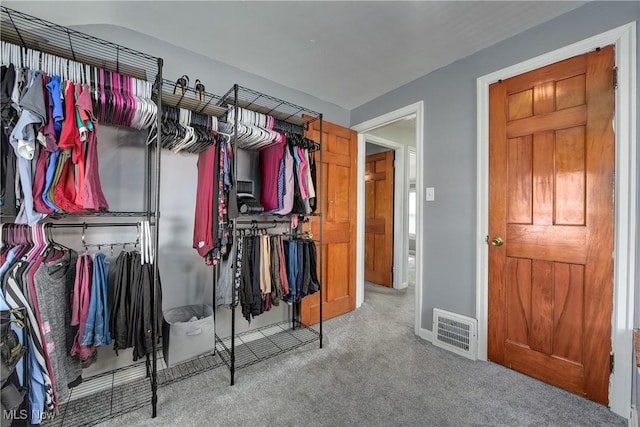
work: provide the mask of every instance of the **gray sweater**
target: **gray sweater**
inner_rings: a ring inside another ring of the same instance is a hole
[[[66,251],[61,258],[51,262],[43,262],[35,273],[34,280],[40,311],[41,321],[44,326],[46,345],[49,349],[49,354],[54,375],[56,391],[59,403],[64,402],[68,397],[69,391],[68,384],[73,382],[81,376],[82,370],[79,358],[70,356],[70,349],[67,345],[68,339],[67,334],[71,335],[71,342],[76,331],[70,327],[71,317],[70,290],[73,286],[77,256],[75,250]]]

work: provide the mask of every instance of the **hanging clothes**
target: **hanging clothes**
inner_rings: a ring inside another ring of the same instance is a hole
[[[66,401],[69,395],[69,384],[76,384],[81,381],[82,367],[78,358],[69,356],[74,336],[74,330],[71,326],[71,312],[69,303],[75,276],[75,267],[78,255],[74,250],[64,250],[59,258],[52,257],[44,259],[34,275],[34,284],[40,308],[41,318],[41,328],[44,333],[44,340],[51,356],[56,383],[56,391],[59,403]]]
[[[78,257],[76,268],[76,275],[72,299],[72,318],[71,325],[79,327],[71,350],[71,355],[78,356],[82,362],[87,362],[95,357],[95,349],[92,342],[88,344],[83,344],[82,339],[85,335],[89,318],[89,310],[91,298],[91,283],[93,271],[93,261],[91,257],[87,252]]]
[[[223,256],[220,262],[219,272],[219,277],[216,286],[215,306],[224,306],[231,307],[234,300],[235,277],[234,264],[235,260],[236,262],[239,239],[233,239],[233,243],[227,256]],[[237,302],[237,296],[235,300]]]
[[[230,220],[237,217],[239,213],[236,201],[237,197],[236,190],[233,186],[233,174],[232,169],[233,155],[230,142],[223,138],[219,138],[217,142],[199,154],[198,163],[198,177],[194,227],[193,247],[203,257],[208,265],[214,265],[219,263],[222,257],[227,255],[231,248],[232,242],[230,235]]]
[[[109,325],[115,352],[127,348],[133,348],[133,360],[135,361],[152,353],[153,308],[150,303],[153,290],[153,273],[154,265],[148,262],[142,263],[140,252],[126,252],[122,251],[118,256],[114,264],[113,273],[109,275],[109,282],[108,287],[114,291],[108,293],[109,298],[107,304],[109,315]],[[158,315],[155,320],[156,331],[160,331],[162,319],[162,288],[160,279],[158,276],[158,286],[156,290],[156,311]]]
[[[13,130],[18,117],[17,111],[12,107],[11,96],[15,82],[16,74],[13,64],[0,67],[0,122],[2,129],[0,137],[0,214],[7,215],[17,215],[15,188],[13,184],[15,182],[16,164],[17,159],[9,142],[9,137]]]
[[[80,121],[83,130],[80,134],[81,139],[84,143],[86,147],[86,160],[84,174],[82,183],[78,182],[78,186],[79,190],[76,196],[76,204],[82,205],[84,209],[95,211],[109,211],[109,206],[102,189],[99,173],[99,164],[97,152],[97,142],[98,122],[93,112],[89,85],[84,85],[76,103],[77,111],[81,119]]]
[[[291,304],[299,301],[304,297],[320,290],[320,282],[317,275],[317,253],[314,241],[307,239],[292,239],[286,240],[281,236],[264,234],[246,236],[242,230],[237,238],[238,246],[235,262],[236,267],[234,281],[234,287],[238,292],[236,301],[240,304],[243,316],[248,321],[278,305],[281,300]]]
[[[28,329],[29,335],[29,343],[31,350],[28,355],[30,376],[29,391],[29,399],[30,407],[34,413],[39,414],[46,410],[51,412],[55,407],[55,402],[54,391],[50,374],[45,357],[45,352],[41,336],[37,328],[32,327]],[[34,325],[38,325],[36,316],[22,288],[22,274],[28,265],[26,262],[20,261],[13,266],[5,275],[6,283],[4,290],[6,301],[9,306],[14,309],[25,308],[30,324]],[[40,424],[40,418],[38,415],[36,424]]]
[[[141,251],[122,252],[116,261],[116,270],[125,265],[124,272],[109,274],[110,266],[103,253],[77,255],[77,252],[48,241],[44,236],[44,226],[29,227],[21,225],[7,224],[3,226],[3,239],[0,251],[0,278],[2,285],[0,296],[0,309],[24,308],[30,324],[26,359],[15,368],[19,376],[28,368],[29,409],[33,409],[30,422],[37,425],[44,413],[54,410],[69,397],[69,388],[82,382],[81,372],[82,364],[95,361],[96,348],[112,343],[111,333],[112,318],[118,321],[114,333],[118,345],[124,335],[122,348],[133,347],[134,361],[151,354],[153,346],[152,328],[161,329],[162,300],[161,285],[159,277],[155,310],[158,314],[154,322],[151,301],[153,289],[154,257],[149,247],[149,225],[144,223],[140,226],[145,230],[140,238]],[[115,284],[110,283],[114,277],[123,278],[116,289],[110,290]],[[122,335],[118,327],[124,327]]]
[[[34,166],[32,162],[34,155],[36,139],[36,130],[44,121],[46,115],[42,84],[42,73],[35,71],[29,70],[26,81],[24,94],[18,100],[18,104],[21,111],[20,116],[9,138],[14,153],[17,158],[18,172],[22,197],[19,212],[14,222],[34,225],[45,216],[35,211],[32,193],[32,182]]]
[[[281,215],[286,215],[292,212],[294,200],[295,187],[294,186],[294,160],[290,150],[289,150],[288,146],[285,146],[283,159],[284,163],[282,197],[282,208],[274,213]]]
[[[91,287],[91,294],[86,324],[81,339],[81,345],[92,345],[95,347],[111,344],[111,337],[109,331],[109,315],[107,298],[108,270],[109,265],[106,261],[106,256],[102,253],[98,253],[94,256]]]
[[[215,144],[199,154],[197,163],[198,173],[198,178],[196,190],[196,197],[193,246],[198,252],[200,256],[204,257],[215,248],[214,237],[214,231],[217,235],[217,220],[214,224],[214,215],[217,211],[215,208],[217,204],[214,181],[211,177],[215,175],[216,163],[216,146]]]
[[[142,129],[149,128],[155,121],[157,106],[151,99],[151,83],[138,81],[130,77],[82,66],[72,61],[67,61],[66,73],[83,80],[94,77],[93,90],[87,81],[77,82],[55,75],[52,64],[60,59],[36,52],[41,61],[35,65],[50,69],[41,71],[11,64],[3,65],[0,83],[1,98],[0,115],[3,127],[0,154],[0,214],[16,216],[15,223],[34,225],[50,213],[108,211],[109,207],[101,185],[97,147],[97,118],[94,112],[94,104],[99,111],[100,121]],[[31,51],[25,50],[24,58],[35,57]],[[3,51],[13,46],[3,41],[2,46]]]
[[[74,279],[74,266],[71,262],[76,253],[67,249],[59,250],[49,244],[44,237],[42,225],[36,229],[15,225],[5,225],[8,231],[3,232],[3,251],[8,253],[1,268],[2,292],[0,303],[1,308],[25,309],[29,322],[29,342],[27,347],[27,357],[29,377],[27,386],[29,390],[30,420],[31,424],[38,424],[44,412],[53,410],[68,397],[68,387],[81,381],[79,361],[72,358],[67,351],[66,327],[70,322],[70,311],[65,289]],[[21,379],[24,367],[19,364],[17,370]],[[5,236],[11,236],[10,241],[4,241]]]
[[[259,151],[259,159],[261,183],[261,194],[260,201],[266,212],[275,212],[284,208],[283,203],[279,203],[282,199],[279,195],[284,193],[282,186],[284,185],[284,173],[282,161],[284,158],[285,143],[275,143]],[[282,180],[280,180],[280,173],[282,170]]]
[[[111,290],[109,304],[109,313],[110,329],[113,342],[113,347],[117,354],[117,351],[128,347],[127,338],[127,328],[130,299],[127,293],[130,275],[129,270],[131,266],[131,253],[122,251],[117,258],[113,270],[113,274],[109,276],[109,287]]]
[[[310,185],[309,193],[309,202],[312,214],[316,212],[318,207],[317,202],[316,186],[317,180],[316,161],[314,153],[308,150],[309,162],[309,177],[308,177]]]

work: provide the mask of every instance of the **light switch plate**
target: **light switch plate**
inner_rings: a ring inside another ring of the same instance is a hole
[[[426,190],[426,201],[434,201],[435,199],[435,192],[434,187],[427,187]]]

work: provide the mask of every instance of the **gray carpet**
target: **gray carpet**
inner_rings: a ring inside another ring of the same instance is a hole
[[[229,387],[229,371],[222,367],[159,389],[158,418],[150,419],[150,408],[141,409],[101,424],[105,426],[159,425],[193,426],[510,426],[621,426],[627,423],[603,406],[492,363],[472,361],[436,347],[416,337],[413,332],[414,310],[413,286],[403,292],[368,285],[364,305],[354,312],[325,322],[325,348],[319,349],[316,343],[236,372],[236,385]]]

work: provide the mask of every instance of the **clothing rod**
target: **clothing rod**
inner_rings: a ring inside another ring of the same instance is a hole
[[[291,218],[280,218],[276,219],[261,219],[257,220],[241,219],[236,219],[238,225],[264,224],[285,224],[291,222]],[[309,222],[308,217],[303,219],[299,219],[299,223],[304,222]]]
[[[103,227],[135,227],[139,226],[139,222],[125,222],[121,223],[45,223],[45,226],[49,226],[53,228],[80,228]],[[154,223],[150,223],[150,225],[154,225]]]
[[[255,226],[262,225],[272,225],[285,224],[289,224],[291,220],[261,220],[259,221],[255,221],[237,222],[237,225],[251,225]]]

